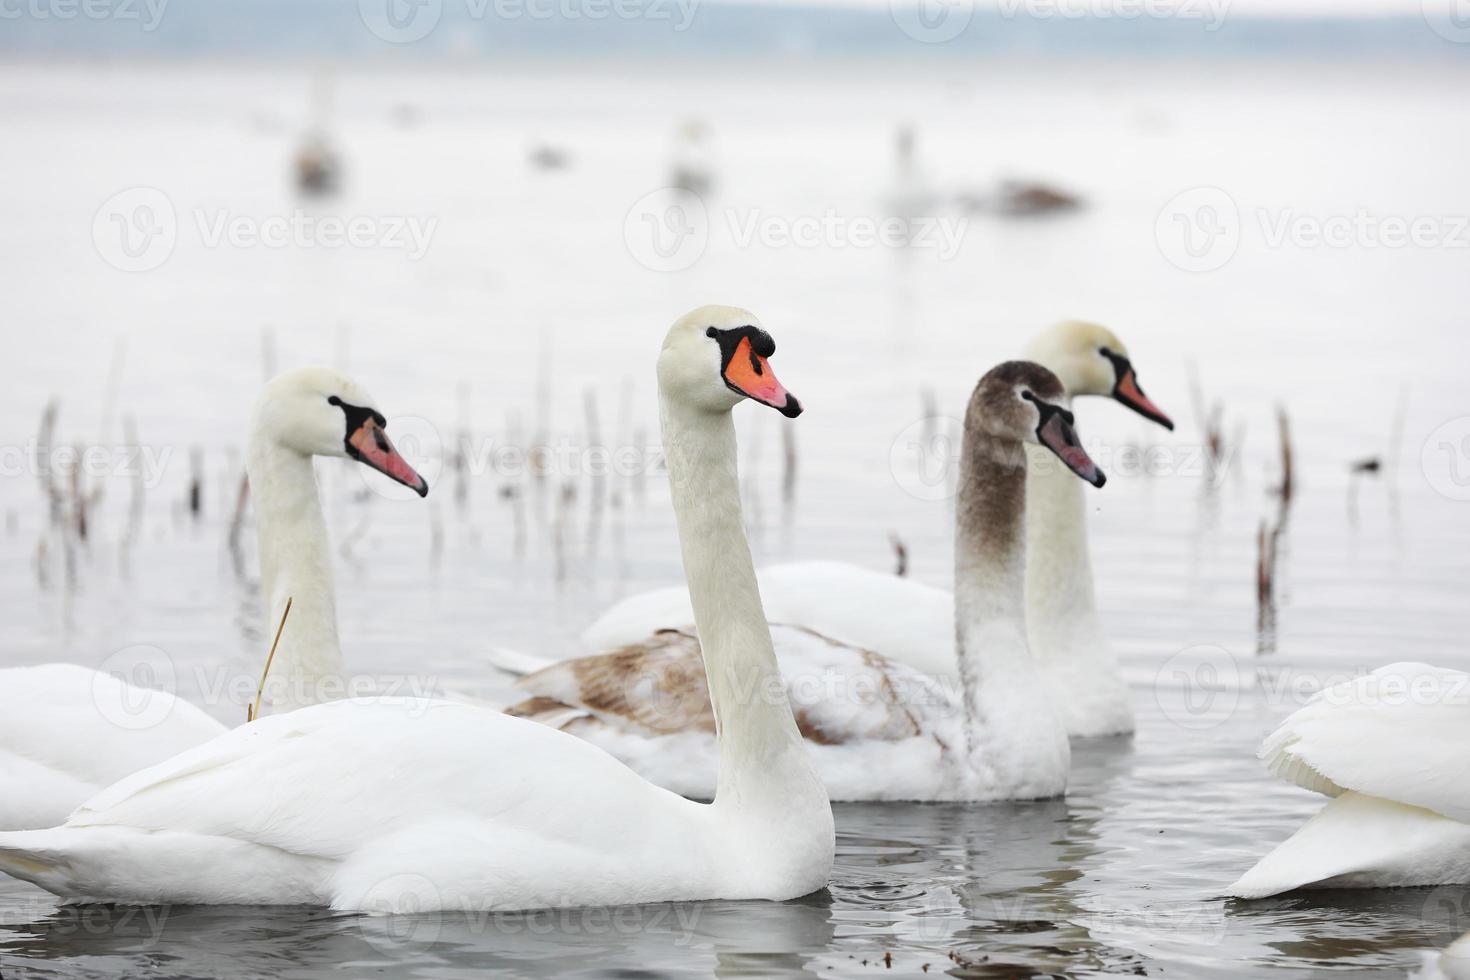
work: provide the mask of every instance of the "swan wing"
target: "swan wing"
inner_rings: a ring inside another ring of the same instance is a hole
[[[1260,755],[1274,775],[1310,790],[1334,797],[1351,791],[1430,810],[1459,821],[1470,822],[1470,757],[1463,748],[1470,743],[1470,673],[1415,663],[1396,663],[1326,688],[1281,723],[1264,741]]]
[[[649,737],[694,733],[714,736],[715,726],[698,639],[690,632],[664,629],[641,643],[628,645],[611,653],[563,662],[521,679],[517,684],[532,697],[509,711],[578,733],[578,723],[589,716],[617,731]],[[808,741],[824,745],[897,740],[934,733],[937,719],[958,719],[961,708],[945,678],[931,678],[899,663],[799,626],[772,625],[772,639],[798,726]]]
[[[764,606],[770,622],[802,626],[828,637],[872,651],[931,676],[956,676],[953,599],[949,592],[913,580],[836,561],[806,561],[769,566],[757,573]],[[640,642],[657,630],[668,628],[687,629],[693,621],[687,588],[680,586],[640,593],[615,604],[581,634],[585,649],[603,652]]]
[[[225,726],[189,702],[168,692],[136,686],[113,675],[71,664],[55,664],[0,670],[0,807],[0,830],[56,825],[97,789],[225,732]]]
[[[472,705],[414,698],[373,698],[331,702],[261,719],[116,783],[79,807],[66,826],[124,825],[145,830],[172,830],[252,841],[300,854],[338,858],[383,832],[443,812],[469,812],[504,819],[527,819],[544,830],[561,823],[573,834],[584,826],[564,806],[600,791],[614,799],[662,794],[598,749],[555,730]]]
[[[582,646],[586,651],[608,652],[639,643],[661,629],[692,629],[694,619],[687,586],[681,585],[652,590],[634,595],[617,602],[581,633]]]
[[[418,873],[431,866],[445,895],[484,894],[503,907],[532,907],[548,893],[564,894],[578,855],[606,855],[593,883],[620,894],[613,886],[626,881],[631,894],[666,882],[673,870],[700,871],[704,809],[648,783],[600,749],[567,734],[486,709],[444,701],[386,698],[331,702],[256,721],[121,781],[90,799],[60,828],[0,834],[0,869],[64,896],[124,901],[324,902],[343,907],[371,907],[371,883],[400,871]],[[588,800],[596,800],[598,820],[586,821]]]
[[[1228,896],[1253,899],[1309,888],[1408,887],[1470,882],[1470,826],[1424,809],[1349,791],[1332,800],[1287,840],[1270,852],[1228,889]]]

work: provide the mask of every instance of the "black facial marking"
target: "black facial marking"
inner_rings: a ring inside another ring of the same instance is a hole
[[[1036,397],[1031,391],[1022,389],[1021,398],[1032,402],[1037,408],[1039,415],[1039,421],[1035,431],[1039,439],[1042,430],[1054,415],[1060,415],[1069,428],[1075,424],[1075,416],[1071,411]]]
[[[1123,379],[1132,368],[1131,363],[1129,359],[1112,351],[1107,346],[1099,348],[1099,353],[1112,363],[1115,373],[1115,382],[1113,392],[1115,397]],[[1135,372],[1135,384],[1137,379]]]
[[[716,339],[721,351],[721,372],[723,377],[742,340],[748,337],[750,341],[750,354],[752,370],[759,376],[764,374],[759,358],[768,358],[775,353],[775,342],[766,331],[752,325],[747,325],[723,330],[710,326],[706,332],[706,336]],[[725,383],[733,390],[743,395],[742,391],[726,379]]]
[[[328,396],[328,403],[340,407],[344,414],[346,426],[344,437],[344,444],[349,455],[356,459],[360,459],[360,454],[350,441],[353,434],[369,420],[375,421],[380,430],[386,427],[386,419],[377,411],[345,402],[336,395]],[[379,432],[374,432],[375,438],[380,449],[387,450],[386,438]]]

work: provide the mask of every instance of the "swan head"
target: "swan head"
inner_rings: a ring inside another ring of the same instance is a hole
[[[1051,451],[1076,475],[1097,487],[1104,486],[1106,476],[1083,448],[1076,432],[1073,413],[1062,405],[1066,392],[1061,381],[1053,372],[1037,363],[1026,361],[1009,361],[996,366],[981,378],[972,397],[965,424],[999,440],[1039,445]]]
[[[1143,416],[1170,430],[1174,428],[1173,421],[1146,396],[1139,385],[1128,351],[1116,334],[1104,326],[1084,321],[1063,321],[1039,333],[1027,349],[1026,357],[1051,369],[1061,380],[1069,397],[1089,395],[1110,397]]]
[[[400,455],[387,436],[387,421],[371,396],[357,383],[339,372],[324,368],[302,368],[282,373],[266,384],[256,404],[253,435],[307,456],[345,457],[357,460],[424,496],[428,493],[427,483]]]
[[[744,397],[767,405],[791,419],[802,413],[801,403],[780,384],[767,360],[775,353],[775,343],[753,314],[734,307],[704,306],[681,317],[667,332],[657,365],[660,388],[669,398],[712,412],[728,412]]]

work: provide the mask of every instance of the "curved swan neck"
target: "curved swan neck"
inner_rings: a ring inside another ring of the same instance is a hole
[[[956,513],[955,556],[955,589],[958,650],[961,674],[969,693],[992,676],[1030,667],[1030,656],[1026,647],[1024,617],[1026,470],[1024,450],[1020,443],[998,439],[967,425],[962,454]]]
[[[262,433],[253,432],[247,447],[246,468],[257,518],[262,595],[268,635],[273,636],[289,596],[293,601],[289,619],[281,638],[262,699],[262,712],[287,710],[343,694],[332,685],[343,673],[335,605],[335,596],[329,542],[311,457],[283,446]]]
[[[746,811],[777,810],[786,814],[803,801],[827,809],[826,791],[807,758],[778,667],[745,534],[739,496],[735,431],[730,413],[700,410],[661,396],[661,417],[672,498],[695,623],[700,639],[716,725],[720,762],[715,805]]]
[[[1028,630],[1036,644],[1038,657],[1086,649],[1102,642],[1097,616],[1086,523],[1086,505],[1083,482],[1057,463],[1054,456],[1041,447],[1027,447],[1033,464],[1029,469],[1026,488],[1027,495],[1026,608]]]

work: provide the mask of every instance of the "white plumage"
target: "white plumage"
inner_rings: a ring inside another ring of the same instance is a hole
[[[745,311],[713,307],[694,311],[671,328],[658,363],[665,441],[671,447],[669,470],[683,558],[702,635],[714,711],[720,719],[720,772],[713,804],[696,803],[653,785],[594,745],[551,728],[482,707],[429,699],[356,699],[311,706],[251,723],[122,780],[88,801],[61,827],[0,833],[0,870],[76,902],[309,904],[361,910],[499,910],[711,899],[789,899],[823,887],[833,862],[833,815],[785,700],[742,528],[732,408],[739,400],[724,376],[725,330],[771,345]],[[799,412],[761,359],[762,390],[776,407]],[[745,698],[746,688],[775,695]]]
[[[1470,765],[1462,748],[1470,737],[1470,674],[1416,663],[1398,663],[1323,690],[1285,720],[1263,743],[1260,756],[1274,775],[1333,799],[1315,816],[1228,889],[1233,897],[1258,898],[1303,888],[1411,886],[1470,883]]]

